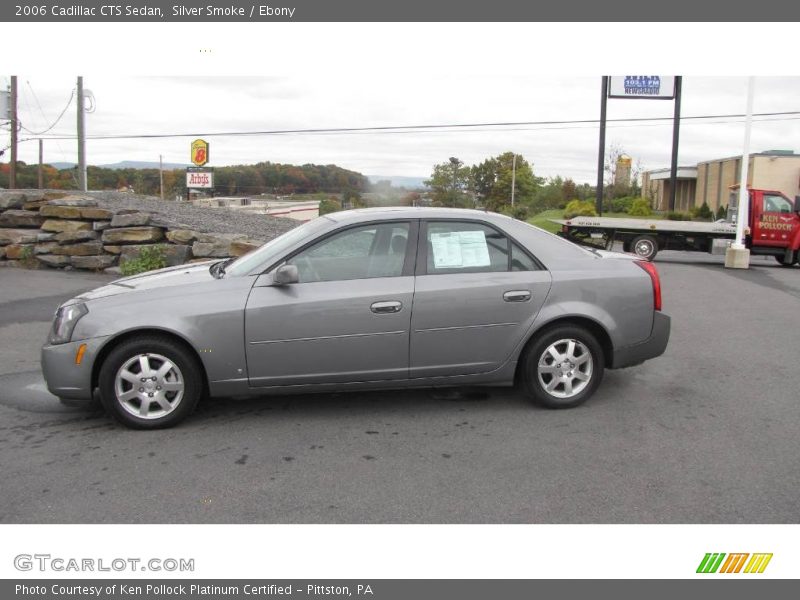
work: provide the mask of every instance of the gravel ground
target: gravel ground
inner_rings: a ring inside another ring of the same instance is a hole
[[[257,240],[267,241],[299,225],[298,221],[270,216],[239,212],[233,209],[196,207],[187,203],[166,200],[162,201],[157,197],[140,196],[129,193],[104,191],[86,193],[98,201],[98,206],[109,209],[134,209],[159,215],[156,222],[173,227],[179,227],[207,233],[232,234],[242,234]]]

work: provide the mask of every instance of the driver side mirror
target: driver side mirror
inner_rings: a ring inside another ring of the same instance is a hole
[[[284,285],[299,283],[299,276],[297,267],[294,265],[286,264],[281,266],[274,272],[273,281],[274,285]]]

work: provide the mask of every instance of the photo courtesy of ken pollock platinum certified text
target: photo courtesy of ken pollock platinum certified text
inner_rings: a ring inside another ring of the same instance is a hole
[[[124,584],[95,585],[65,584],[32,585],[15,584],[15,595],[20,596],[78,596],[96,597],[117,595],[124,596],[165,596],[254,596],[290,596],[295,592],[309,596],[318,595],[355,596],[371,596],[375,594],[370,584],[357,584],[352,590],[350,585],[328,585],[310,584],[293,588],[291,584],[281,585],[274,584],[214,585],[190,584],[148,584],[144,585]]]

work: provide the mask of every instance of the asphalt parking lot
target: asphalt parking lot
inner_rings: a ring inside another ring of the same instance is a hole
[[[560,412],[536,408],[510,390],[444,392],[380,392],[207,401],[187,422],[171,430],[138,433],[121,427],[101,413],[67,409],[45,391],[37,356],[57,303],[110,279],[104,275],[0,269],[0,523],[787,523],[800,519],[800,334],[800,267],[781,268],[771,259],[755,258],[749,271],[724,270],[720,257],[663,251],[656,260],[664,287],[664,311],[673,317],[672,337],[666,355],[639,367],[609,372],[596,396],[581,408]]]

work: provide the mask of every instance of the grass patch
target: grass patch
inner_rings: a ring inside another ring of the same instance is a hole
[[[139,252],[137,257],[126,260],[120,264],[120,269],[123,276],[130,276],[149,271],[163,268],[167,266],[164,247],[161,244],[142,248]]]

